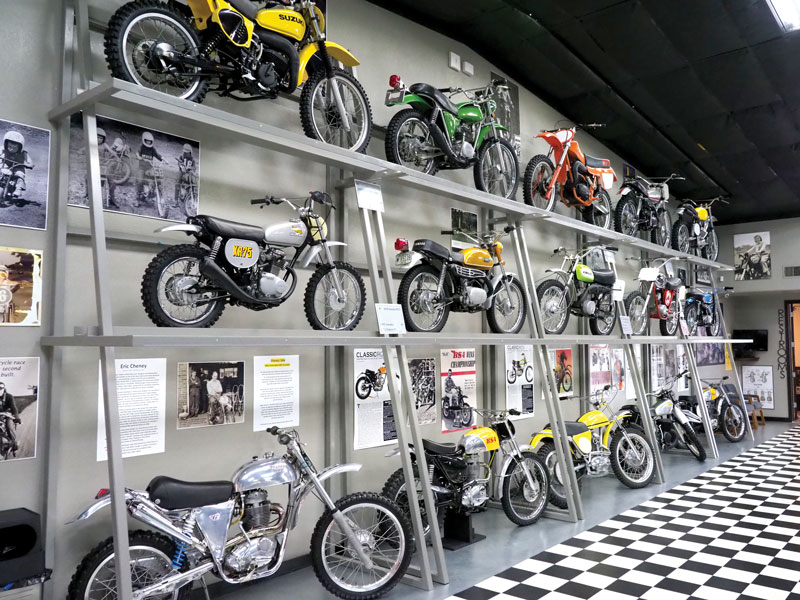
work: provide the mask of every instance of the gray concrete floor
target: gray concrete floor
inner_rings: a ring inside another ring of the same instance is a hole
[[[401,583],[385,598],[392,600],[438,600],[446,598],[476,584],[521,561],[564,541],[689,479],[781,433],[791,427],[790,423],[769,422],[755,431],[755,443],[748,440],[732,445],[719,434],[716,440],[721,457],[700,463],[686,451],[675,451],[662,454],[666,483],[635,490],[625,487],[612,475],[603,478],[587,479],[584,483],[582,494],[585,519],[577,524],[544,518],[533,526],[521,528],[510,522],[501,510],[491,509],[474,517],[475,530],[488,536],[483,540],[457,551],[445,551],[450,580],[449,585],[436,585],[430,593]],[[263,582],[240,588],[231,587],[224,595],[227,600],[261,600],[265,597],[299,600],[328,600],[335,597],[323,590],[310,567]]]

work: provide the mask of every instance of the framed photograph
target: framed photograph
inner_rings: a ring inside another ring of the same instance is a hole
[[[0,149],[0,160],[2,168],[0,175],[0,225],[43,230],[46,226],[49,176],[50,138],[49,130],[0,119],[0,133],[3,139],[3,145]]]
[[[739,281],[769,279],[771,275],[771,257],[770,232],[757,232],[759,233],[737,234],[733,236],[734,254],[735,280]]]
[[[36,457],[38,417],[39,357],[23,357],[19,358],[3,357],[0,360],[0,420],[0,463],[4,460],[9,461]]]
[[[178,416],[177,429],[183,429],[244,423],[245,417],[244,361],[223,361],[221,362],[186,362],[178,363],[177,377],[178,381]]]
[[[702,267],[695,267],[695,279],[697,284],[706,285],[711,285],[712,281],[709,269]]]
[[[418,423],[422,425],[435,423],[438,415],[437,408],[436,380],[437,378],[435,357],[415,358],[408,361],[411,379],[412,391],[415,401]]]
[[[725,364],[725,359],[724,344],[718,343],[701,343],[696,345],[697,366],[708,366]]]
[[[40,326],[42,282],[42,251],[0,246],[0,326]]]
[[[200,146],[197,141],[97,115],[97,120],[102,190],[104,209],[114,212],[184,222],[187,217],[197,215],[199,206]],[[78,113],[71,118],[68,204],[88,208],[87,163],[82,119]]]

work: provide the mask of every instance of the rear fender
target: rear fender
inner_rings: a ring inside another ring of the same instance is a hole
[[[417,110],[422,112],[426,112],[433,108],[432,102],[426,98],[412,93],[406,93],[402,101],[398,102],[387,102],[386,106],[410,105]]]
[[[107,506],[111,504],[111,494],[107,493],[86,508],[67,523],[70,524],[81,520],[85,520],[91,517],[96,513]],[[133,495],[127,490],[125,492],[125,499],[126,503],[133,499]]]
[[[182,223],[180,224],[175,224],[162,227],[153,231],[156,233],[179,231],[196,234],[201,232],[203,228],[198,225],[186,223]]]

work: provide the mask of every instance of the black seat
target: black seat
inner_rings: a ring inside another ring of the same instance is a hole
[[[584,155],[585,157],[585,163],[587,167],[598,168],[610,168],[610,159],[605,159],[592,157],[588,155]]]
[[[457,264],[459,264],[464,265],[465,255],[459,252],[455,251],[451,251],[451,257],[453,261]]]
[[[426,452],[437,455],[450,455],[456,453],[456,446],[452,443],[438,443],[427,439],[423,439],[423,446]]]
[[[584,423],[578,422],[574,422],[566,421],[565,424],[567,435],[572,436],[570,437],[589,431],[589,429]],[[552,425],[550,423],[546,423],[545,429],[549,429]]]
[[[455,115],[458,115],[458,106],[454,104],[451,100],[435,87],[425,83],[416,83],[409,86],[409,91],[418,95],[430,97],[444,109]]]
[[[258,9],[250,0],[227,0],[230,4],[247,18],[252,21],[256,20]]]
[[[616,280],[613,270],[594,269],[592,270],[594,277],[594,282],[605,285],[613,285]]]
[[[147,488],[150,499],[164,509],[172,510],[198,507],[222,503],[230,499],[234,491],[234,484],[228,481],[190,482],[183,481],[164,476],[156,476],[149,484]]]
[[[682,280],[677,277],[673,277],[665,279],[665,288],[669,290],[678,290],[683,284]]]
[[[265,233],[264,229],[258,226],[249,225],[223,219],[206,215],[199,215],[197,218],[209,232],[227,238],[238,238],[250,240],[261,243],[263,243]]]

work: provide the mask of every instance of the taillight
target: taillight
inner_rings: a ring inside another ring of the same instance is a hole
[[[406,252],[409,248],[409,243],[407,239],[403,238],[396,238],[394,247],[396,251]]]
[[[105,488],[101,488],[95,497],[95,499],[99,499],[109,494],[110,492],[111,491]]]
[[[400,76],[395,74],[394,74],[390,76],[389,81],[389,86],[395,89],[399,88],[402,84],[402,80]]]

